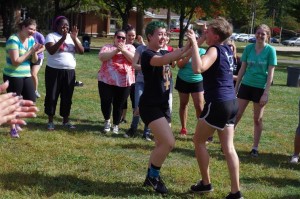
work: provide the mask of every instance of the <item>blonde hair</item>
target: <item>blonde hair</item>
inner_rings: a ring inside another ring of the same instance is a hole
[[[264,24],[262,24],[258,26],[257,25],[256,32],[260,29],[266,32],[267,36],[267,40],[269,43],[271,35],[271,31],[268,25]]]

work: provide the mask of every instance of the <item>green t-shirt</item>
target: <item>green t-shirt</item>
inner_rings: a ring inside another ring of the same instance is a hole
[[[6,64],[3,70],[3,74],[4,74],[11,77],[29,77],[31,76],[30,67],[30,59],[28,59],[23,62],[18,66],[16,66],[12,65],[12,62],[9,55],[9,51],[12,50],[17,50],[19,53],[20,58],[23,55],[28,51],[34,46],[35,42],[33,37],[30,37],[28,40],[28,47],[26,50],[23,45],[17,36],[17,35],[13,34],[15,35],[10,36],[6,43]]]
[[[203,80],[203,78],[201,74],[196,74],[193,72],[192,65],[192,59],[190,58],[187,64],[181,68],[180,69],[178,72],[178,77],[183,80],[189,83],[194,83],[199,82]],[[200,56],[206,53],[206,50],[202,48],[199,48],[199,52]]]
[[[275,48],[268,44],[267,43],[265,47],[264,48],[260,53],[261,54],[256,54],[255,48],[255,44],[248,44],[245,49],[243,53],[241,59],[242,62],[246,62],[247,65],[245,73],[241,83],[245,85],[246,85],[258,88],[265,89],[267,80],[268,72],[268,67],[271,66],[276,66],[277,64],[277,59],[276,52]]]

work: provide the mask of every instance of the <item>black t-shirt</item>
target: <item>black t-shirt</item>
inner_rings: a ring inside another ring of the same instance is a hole
[[[161,56],[169,52],[164,50],[157,52],[148,49],[142,53],[141,58],[141,66],[142,72],[144,76],[144,91],[140,99],[140,106],[168,106],[169,95],[170,91],[170,81],[171,76],[170,65],[158,66],[154,66],[150,65],[150,61],[152,57],[156,55]]]

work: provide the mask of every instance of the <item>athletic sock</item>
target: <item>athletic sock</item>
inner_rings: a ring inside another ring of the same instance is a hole
[[[160,171],[160,169],[161,167],[154,166],[152,163],[148,173],[149,177],[154,178],[159,177]]]

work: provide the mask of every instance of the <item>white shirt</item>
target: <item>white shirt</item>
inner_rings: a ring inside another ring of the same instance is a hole
[[[75,45],[69,33],[67,36],[64,42],[60,47],[55,54],[51,55],[47,52],[48,56],[47,57],[47,66],[58,69],[75,69],[76,65],[75,54]],[[49,43],[50,42],[56,44],[62,37],[63,36],[55,32],[53,33],[49,33],[46,37],[45,44]]]

